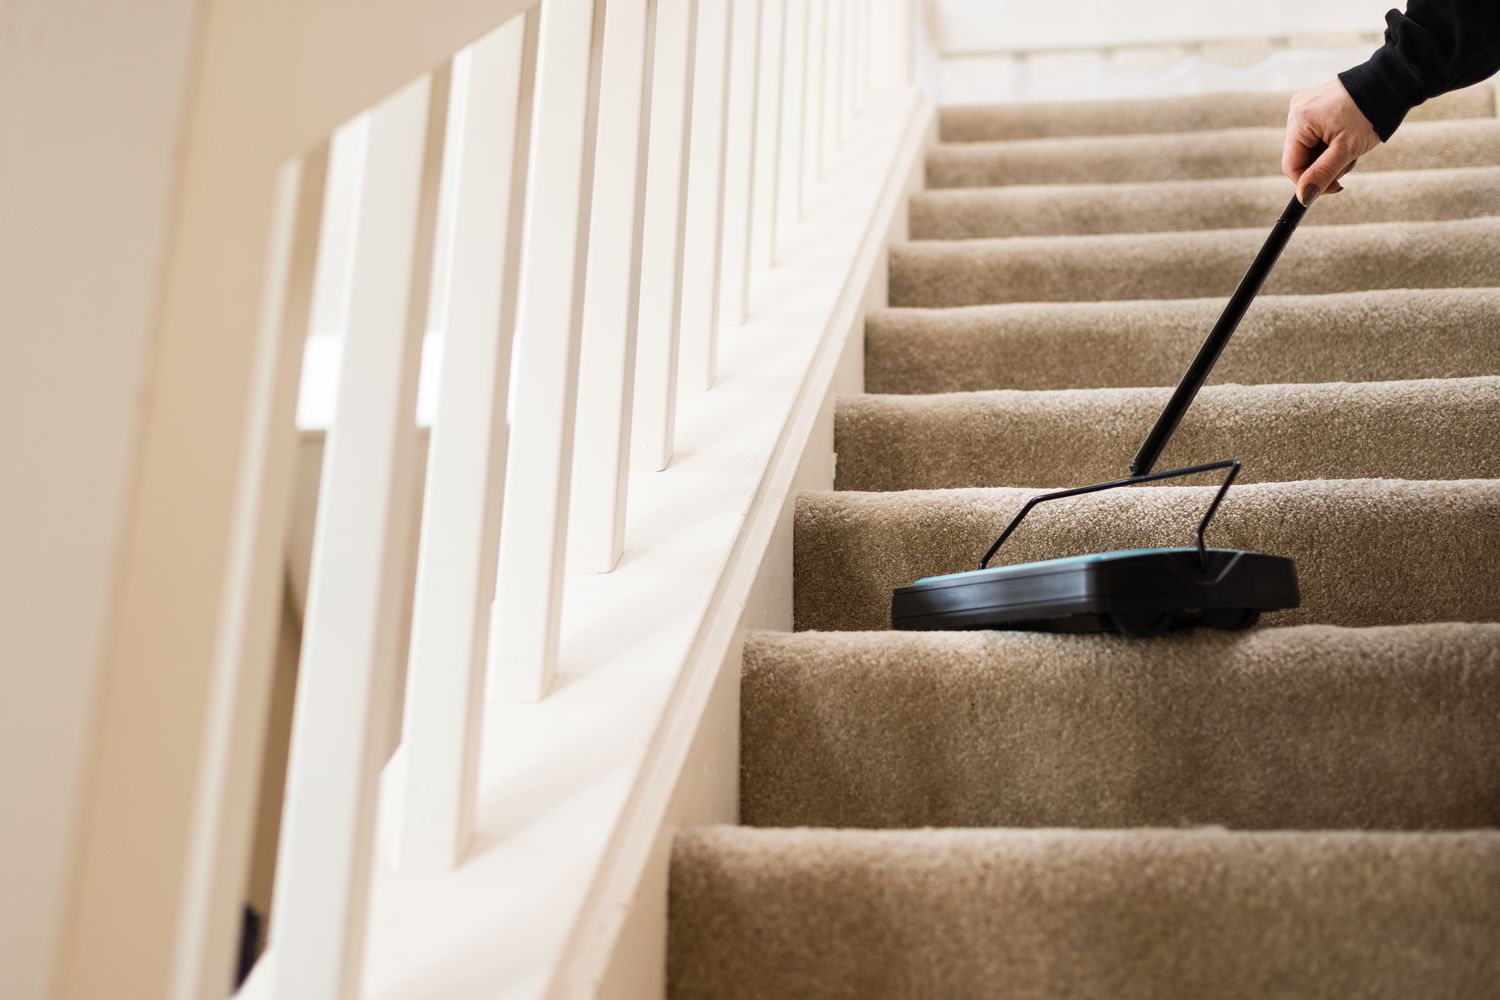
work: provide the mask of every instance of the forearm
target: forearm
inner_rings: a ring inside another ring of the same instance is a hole
[[[1409,0],[1406,12],[1389,11],[1384,45],[1366,62],[1341,73],[1338,78],[1382,140],[1388,140],[1410,109],[1442,93],[1483,80],[1500,70],[1500,3],[1495,0]]]

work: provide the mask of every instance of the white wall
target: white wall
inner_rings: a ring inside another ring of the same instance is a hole
[[[110,579],[118,547],[155,290],[155,267],[165,235],[196,0],[8,0],[0,9],[0,344],[0,420],[7,446],[0,497],[0,790],[5,795],[0,835],[0,977],[7,1000],[48,996],[54,979],[100,662],[108,623]]]
[[[1259,0],[1247,3],[1197,0],[1047,0],[925,0],[928,32],[935,47],[944,54],[1153,44],[1233,38],[1258,38],[1377,32],[1383,30],[1383,13],[1392,6],[1403,6],[1398,0]]]
[[[938,102],[948,104],[1109,99],[1260,90],[1290,91],[1305,88],[1367,58],[1384,30],[1383,14],[1393,0],[1330,0],[1313,5],[1274,0],[1242,4],[1155,0],[1130,5],[1113,0],[1058,0],[1044,4],[1014,0],[926,0],[924,27],[931,44],[922,63],[924,85]]]

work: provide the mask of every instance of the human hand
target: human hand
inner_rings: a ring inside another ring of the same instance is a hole
[[[1338,79],[1334,79],[1298,93],[1291,99],[1282,162],[1282,170],[1297,186],[1297,196],[1305,207],[1321,193],[1337,193],[1343,189],[1338,180],[1353,168],[1358,158],[1378,145],[1381,140]]]

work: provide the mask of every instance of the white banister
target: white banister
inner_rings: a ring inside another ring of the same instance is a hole
[[[883,0],[871,8],[870,50],[871,54],[871,86],[880,88],[905,85],[913,79],[913,44],[918,13],[918,0]]]
[[[691,392],[711,388],[716,377],[719,303],[724,208],[726,121],[728,107],[729,33],[733,0],[697,0],[698,8],[691,109],[690,150],[686,186],[687,190],[681,311],[680,388]]]
[[[830,0],[807,0],[809,9],[808,20],[808,73],[805,128],[803,141],[808,152],[803,165],[803,208],[805,213],[816,196],[818,183],[825,174],[828,159],[824,150],[823,131],[826,114],[829,63],[827,53],[831,39],[829,32],[829,14]]]
[[[845,84],[846,55],[848,39],[847,0],[827,0],[830,7],[830,17],[828,89],[825,94],[824,112],[823,155],[826,162],[831,162],[842,142],[844,132]]]
[[[657,0],[614,0],[605,13],[597,155],[610,169],[595,171],[588,258],[568,555],[569,567],[586,572],[610,572],[623,553],[636,364],[636,353],[653,46]]]
[[[783,54],[788,0],[763,0],[760,40],[759,87],[754,155],[752,243],[751,264],[757,270],[769,270],[776,261],[775,235],[777,228],[780,170]]]
[[[237,493],[227,597],[228,618],[214,657],[204,749],[198,776],[200,807],[194,818],[181,944],[173,971],[173,998],[222,995],[226,989],[253,826],[253,790],[265,741],[268,684],[280,599],[295,442],[293,431],[300,362],[309,325],[328,169],[327,142],[281,170],[254,366],[248,438],[241,457],[243,488]]]
[[[551,687],[557,669],[583,311],[583,298],[594,171],[599,82],[594,49],[604,0],[550,0],[542,5],[540,44],[533,115],[519,310],[511,389],[511,430],[497,582],[490,634],[489,680],[499,696],[513,700],[540,700]]]
[[[516,271],[537,30],[537,13],[519,15],[454,59],[444,199],[451,204],[446,288],[436,289],[434,306],[443,306],[443,358],[437,411],[429,446],[403,722],[401,801],[392,862],[404,870],[445,870],[460,862],[473,830],[490,605],[493,597],[506,452],[505,409],[515,311],[515,283],[501,278]]]
[[[283,24],[277,24],[272,43],[290,42],[299,99],[290,110],[294,120],[288,138],[293,148],[315,144],[341,123],[369,107],[380,95],[389,94],[434,66],[444,64],[462,48],[522,12],[537,5],[538,0],[336,0],[284,0]]]
[[[844,119],[847,133],[853,133],[853,125],[864,109],[865,0],[846,0],[849,7],[849,51],[844,57]]]
[[[667,468],[674,451],[686,200],[685,176],[689,151],[688,108],[694,77],[696,0],[658,0],[645,208],[645,223],[640,294],[635,397],[634,446],[640,464],[655,471]]]
[[[751,246],[751,221],[755,207],[753,199],[757,131],[756,120],[760,86],[759,79],[762,4],[771,0],[735,0],[730,41],[729,102],[726,119],[724,219],[719,323],[734,325],[742,323],[747,319]]]
[[[808,92],[808,74],[807,31],[810,0],[785,0],[786,26],[784,45],[782,108],[782,130],[779,169],[780,176],[777,212],[777,260],[781,259],[783,245],[804,215],[802,198],[804,161],[808,153],[803,134]]]
[[[422,337],[425,331],[449,79],[447,67],[400,90],[370,112],[348,322],[335,421],[327,443],[299,679],[271,928],[271,946],[277,953],[272,994],[279,999],[356,996],[361,969],[379,775],[387,756],[399,665],[398,632],[410,542],[416,431],[413,415]]]
[[[258,924],[270,939],[241,1000],[337,1000],[402,994],[663,996],[659,958],[638,942],[664,942],[665,848],[674,823],[732,820],[736,649],[747,624],[783,617],[794,490],[827,483],[826,413],[857,367],[862,314],[885,294],[881,259],[919,177],[932,111],[909,83],[916,0],[171,0],[145,49],[171,67],[169,86],[92,91],[151,155],[123,161],[152,184],[96,185],[102,199],[140,198],[102,242],[140,250],[111,280],[131,287],[101,298],[135,311],[129,347],[104,352],[128,390],[79,408],[79,421],[125,426],[108,444],[123,483],[97,511],[121,524],[72,569],[104,580],[86,615],[99,673],[69,684],[67,707],[32,726],[78,729],[57,766],[78,778],[76,807],[21,829],[59,842],[17,913],[49,929],[15,936],[23,994],[222,998]],[[26,244],[78,184],[66,149],[41,143],[27,170],[55,161],[66,180],[40,186],[49,210],[19,215]],[[97,308],[59,322],[73,354],[98,339]],[[80,510],[76,477],[56,482],[61,521]],[[43,258],[37,280],[54,291],[78,276]],[[57,76],[121,80],[78,59]],[[59,348],[38,371],[67,370]],[[21,314],[46,321],[45,295]],[[171,112],[137,114],[144,95]]]
[[[864,108],[864,65],[865,45],[868,41],[868,11],[865,7],[865,0],[849,0],[849,53],[844,58],[847,68],[844,74],[844,117],[849,123],[850,130]]]
[[[845,74],[847,97],[847,118],[851,126],[864,109],[865,71],[864,62],[870,40],[870,11],[866,0],[849,0],[849,54],[846,59],[850,66]]]

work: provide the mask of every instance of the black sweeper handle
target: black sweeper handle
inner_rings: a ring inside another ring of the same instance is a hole
[[[1265,242],[1230,298],[1221,316],[1207,337],[1131,464],[1130,471],[1133,476],[1141,476],[1149,473],[1204,383],[1242,318],[1268,276],[1307,208],[1294,195],[1273,227]]]

